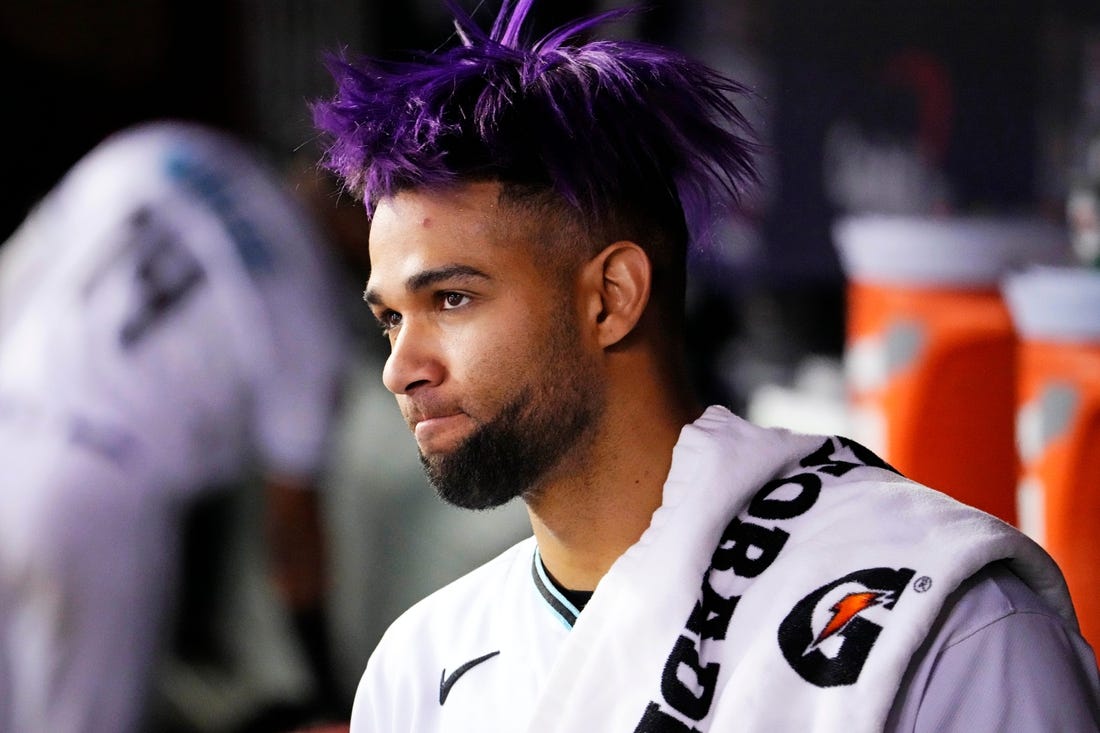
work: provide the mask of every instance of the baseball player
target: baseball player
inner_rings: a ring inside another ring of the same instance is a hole
[[[392,625],[366,666],[350,721],[353,733],[504,732],[899,731],[1098,730],[1100,690],[1094,654],[1080,636],[1061,575],[1049,556],[1014,528],[900,476],[870,451],[844,437],[803,435],[750,425],[722,407],[698,404],[684,375],[683,317],[686,249],[707,224],[708,204],[730,199],[754,178],[750,134],[733,101],[743,87],[666,48],[626,41],[577,40],[596,23],[581,20],[540,38],[529,38],[524,23],[532,1],[506,2],[489,32],[456,6],[456,44],[407,62],[336,62],[337,94],[314,108],[317,124],[331,137],[326,161],[363,198],[371,215],[370,272],[365,297],[392,349],[382,374],[413,432],[427,473],[441,497],[474,510],[523,499],[534,536],[416,605]]]
[[[274,577],[291,605],[306,608],[319,598],[321,547],[311,482],[321,463],[341,377],[345,339],[334,303],[333,271],[310,224],[269,172],[244,147],[217,133],[192,125],[163,121],[116,133],[79,162],[41,202],[0,251],[0,438],[5,464],[0,520],[0,730],[103,733],[135,730],[166,610],[171,602],[181,513],[200,492],[262,472],[267,477]]]

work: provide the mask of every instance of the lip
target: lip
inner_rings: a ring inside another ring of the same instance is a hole
[[[426,452],[443,447],[465,433],[468,418],[463,412],[457,412],[452,414],[423,417],[416,421],[413,430],[417,442],[421,449]]]

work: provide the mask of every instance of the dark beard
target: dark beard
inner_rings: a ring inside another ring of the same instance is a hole
[[[479,510],[494,508],[533,491],[539,480],[561,460],[591,430],[600,402],[593,390],[585,390],[579,374],[565,386],[566,394],[554,399],[545,393],[535,397],[529,388],[509,404],[490,422],[485,423],[450,453],[429,458],[421,452],[420,460],[429,479],[441,498],[458,507]]]

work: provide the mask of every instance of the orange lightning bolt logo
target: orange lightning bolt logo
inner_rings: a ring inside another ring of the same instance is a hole
[[[810,650],[814,649],[828,638],[838,633],[859,614],[869,608],[883,604],[888,599],[889,593],[881,591],[866,591],[847,594],[829,609],[834,613],[832,617],[811,645]]]
[[[911,568],[878,567],[858,570],[819,587],[798,601],[780,625],[777,636],[783,655],[796,673],[808,682],[821,688],[851,685],[856,683],[881,634],[892,621],[905,621],[894,617],[891,613],[917,573]],[[922,575],[914,584],[916,594],[928,590],[931,584],[931,578]]]

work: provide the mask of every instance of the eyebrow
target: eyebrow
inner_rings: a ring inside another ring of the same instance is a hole
[[[467,279],[491,280],[489,275],[469,265],[457,264],[451,264],[418,272],[408,278],[405,282],[405,289],[412,293],[419,292],[440,282],[456,279]],[[364,293],[363,298],[369,305],[380,305],[384,301],[381,295],[376,289],[368,287]]]

